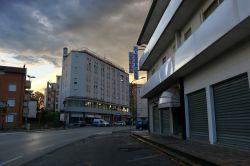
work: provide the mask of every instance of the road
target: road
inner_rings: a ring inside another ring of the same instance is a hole
[[[64,166],[129,166],[173,166],[182,165],[179,163],[165,155],[146,146],[138,142],[129,136],[129,131],[123,131],[121,132],[116,132],[108,134],[92,136],[73,143],[66,146],[55,151],[53,151],[28,163],[25,164],[25,166],[53,166],[57,165]]]
[[[111,133],[113,131],[117,131],[129,129],[129,127],[84,127],[80,128],[62,130],[40,131],[34,132],[18,132],[4,133],[0,133],[0,166],[4,166],[6,165],[11,166],[15,166],[23,164],[29,161],[45,154],[49,152],[59,148],[76,141],[81,140],[88,137],[92,135],[99,135]]]

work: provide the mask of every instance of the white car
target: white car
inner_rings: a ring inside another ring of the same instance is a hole
[[[102,127],[111,126],[109,125],[111,124],[103,119],[93,119],[92,125],[95,126]]]
[[[124,121],[118,121],[113,123],[115,124],[113,125],[118,126],[125,126],[126,124],[126,122]]]

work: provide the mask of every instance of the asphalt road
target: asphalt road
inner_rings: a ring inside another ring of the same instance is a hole
[[[138,142],[129,136],[130,132],[122,132],[116,132],[112,134],[105,133],[102,135],[97,135],[89,137],[73,143],[51,152],[30,162],[25,164],[25,166],[57,166],[55,165],[64,166],[128,166],[126,165],[133,166],[176,166],[181,164],[165,155],[146,146]]]
[[[54,150],[76,141],[78,141],[88,137],[92,135],[99,135],[112,133],[112,131],[128,130],[130,127],[83,127],[81,128],[70,129],[64,130],[40,131],[34,132],[18,132],[4,133],[0,133],[0,166],[6,166],[4,165],[13,166],[18,166]]]

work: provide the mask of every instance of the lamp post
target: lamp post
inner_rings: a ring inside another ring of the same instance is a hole
[[[28,128],[27,123],[28,119],[29,107],[28,101],[29,102],[28,100],[27,102],[27,112],[25,114],[25,128],[26,130]],[[34,76],[27,75],[27,77],[29,78],[30,86],[31,84],[31,79],[33,78],[37,78]],[[30,87],[31,89],[31,86]]]
[[[135,80],[131,81],[130,86],[130,96],[131,94],[130,98],[132,101],[131,100],[131,105],[130,109],[131,107],[132,118],[132,122],[131,122],[133,126],[135,117],[135,112],[137,108],[136,109],[135,105],[137,102],[137,97],[136,99],[133,86],[133,82],[136,81],[143,79],[147,78],[143,76],[144,77],[140,77],[138,80],[134,79]]]

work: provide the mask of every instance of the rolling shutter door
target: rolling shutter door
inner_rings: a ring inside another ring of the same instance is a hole
[[[170,111],[169,109],[167,110],[161,110],[161,118],[162,130],[162,134],[166,135],[170,135]]]
[[[158,107],[153,107],[153,128],[155,133],[160,133],[160,120]]]
[[[221,143],[235,145],[246,146],[250,147],[250,96],[248,79],[247,74],[239,76],[218,84],[214,86],[213,90],[214,94],[214,99],[215,115],[216,123],[217,141]]]
[[[207,113],[206,94],[205,89],[198,91],[188,95],[189,114],[190,131],[190,135],[191,139],[193,139],[201,141],[208,141],[208,124]]]

